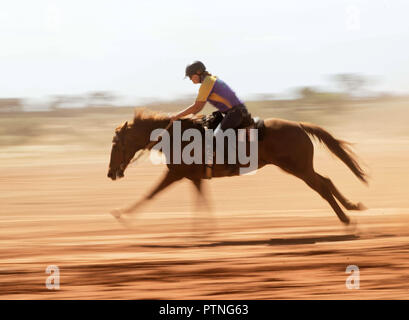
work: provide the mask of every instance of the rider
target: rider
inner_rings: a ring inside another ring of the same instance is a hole
[[[233,129],[239,127],[246,116],[248,116],[248,112],[246,107],[241,100],[237,97],[235,93],[227,84],[217,77],[210,74],[203,63],[198,60],[187,66],[185,72],[185,76],[190,78],[191,81],[195,84],[200,83],[199,93],[194,104],[179,112],[172,115],[170,120],[174,121],[184,116],[191,114],[195,114],[201,111],[204,107],[207,101],[224,114],[224,118],[214,131],[214,136],[223,135],[223,131],[231,128]],[[229,152],[235,152],[235,146],[229,143]],[[221,147],[223,150],[223,145]],[[221,149],[220,151],[224,153]]]

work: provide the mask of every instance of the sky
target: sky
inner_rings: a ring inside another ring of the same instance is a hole
[[[409,92],[409,1],[403,0],[285,0],[219,1],[105,0],[35,0],[0,0],[0,98],[13,97],[37,98],[60,94],[76,95],[92,91],[110,91],[122,96],[149,99],[170,99],[196,94],[198,86],[183,78],[185,66],[194,60],[202,60],[210,72],[224,80],[244,99],[259,93],[283,94],[301,86],[330,86],[329,76],[338,73],[360,73],[371,77],[375,80],[371,87],[375,90],[398,92]]]

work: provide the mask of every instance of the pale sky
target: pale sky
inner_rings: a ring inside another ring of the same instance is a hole
[[[259,93],[282,93],[299,86],[324,86],[329,84],[328,75],[353,72],[377,77],[379,81],[375,89],[409,93],[409,0],[297,0],[208,1],[78,0],[1,0],[0,5],[0,97],[45,97],[56,94],[80,94],[92,91],[106,90],[130,97],[172,98],[196,93],[199,88],[183,78],[186,64],[197,59],[202,60],[211,72],[224,80],[243,98]]]

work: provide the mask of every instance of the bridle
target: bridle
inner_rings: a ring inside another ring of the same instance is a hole
[[[126,160],[125,144],[124,143],[122,140],[122,137],[119,136],[118,132],[117,132],[113,139],[114,145],[116,145],[120,147],[122,152],[122,161],[119,166],[120,170],[125,170],[125,166],[124,163]]]

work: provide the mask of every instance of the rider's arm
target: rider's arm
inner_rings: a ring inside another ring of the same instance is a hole
[[[176,115],[171,116],[172,121],[176,120],[184,116],[191,114],[195,114],[201,111],[206,103],[217,78],[208,76],[204,80],[200,87],[198,95],[194,104],[185,109],[180,112],[175,114]]]
[[[191,114],[195,114],[199,112],[204,108],[206,101],[195,101],[195,103],[185,109],[180,112],[177,113],[173,116],[172,117],[173,120],[176,120],[184,116]]]

